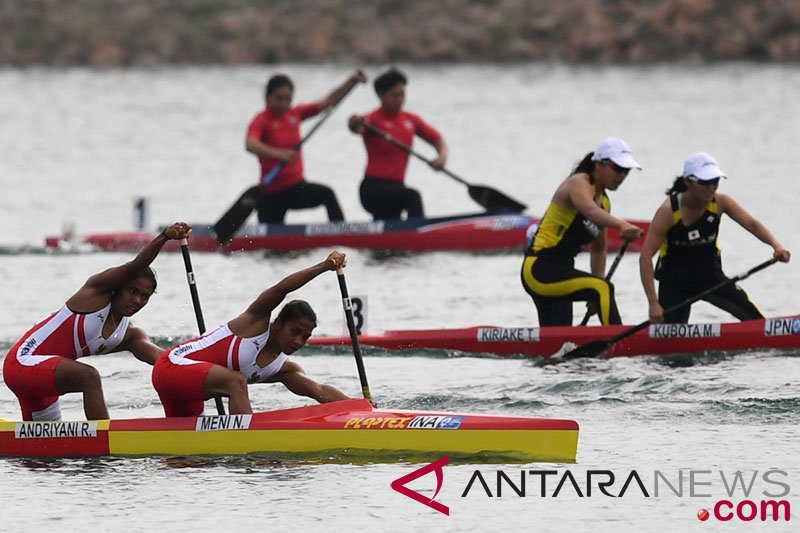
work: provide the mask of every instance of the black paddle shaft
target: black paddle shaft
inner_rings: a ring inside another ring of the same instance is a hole
[[[358,372],[364,398],[371,401],[371,394],[367,379],[359,342],[357,331],[353,314],[352,303],[349,296],[343,268],[337,268],[337,277],[347,324]]]
[[[525,210],[527,206],[490,187],[473,185],[446,168],[441,168],[442,172],[462,184],[467,186],[470,197],[477,203],[488,210],[495,211],[521,212]],[[396,139],[392,136],[376,127],[364,122],[364,127],[388,142],[431,166],[432,161],[417,152],[410,147]]]
[[[205,333],[206,328],[200,304],[199,297],[196,285],[196,281],[192,265],[187,242],[184,239],[181,243],[181,250],[185,267],[187,280],[189,287],[194,310],[199,331],[201,335]]]
[[[205,333],[206,329],[198,294],[195,277],[190,256],[187,239],[181,239],[181,249],[188,283],[197,323],[199,331],[201,335]],[[215,403],[219,415],[224,415],[226,414],[224,405],[220,397],[214,397]]]
[[[245,222],[257,205],[262,193],[262,187],[259,185],[255,185],[246,190],[226,212],[222,216],[214,225],[214,231],[217,237],[218,242],[222,245],[227,244],[233,236]]]
[[[618,252],[615,259],[612,264],[605,278],[606,281],[610,281],[618,266],[629,245],[631,241],[625,241]],[[587,324],[592,314],[589,310],[587,310],[580,324],[582,326]]]
[[[651,323],[650,319],[630,328],[607,340],[589,342],[570,351],[564,354],[562,359],[566,360],[575,358],[594,357],[599,355],[617,342],[632,335],[641,330],[647,328]],[[777,262],[777,259],[773,258],[760,264],[741,274],[723,281],[665,310],[664,315],[669,314],[684,307],[692,304],[718,290],[732,284],[745,279],[751,275],[772,265]]]

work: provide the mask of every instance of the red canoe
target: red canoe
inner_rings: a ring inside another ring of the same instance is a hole
[[[580,345],[593,341],[608,340],[631,326],[525,327],[476,326],[456,329],[387,331],[381,334],[359,336],[360,344],[396,351],[427,349],[453,350],[466,353],[505,355],[550,356],[557,353],[568,342]],[[618,342],[606,352],[607,356],[694,354],[713,352],[736,352],[768,349],[785,350],[800,349],[800,314],[789,317],[731,323],[663,324],[652,325]],[[320,346],[350,345],[350,337],[317,336],[310,339],[308,344]]]
[[[344,248],[407,251],[463,250],[470,251],[521,250],[526,244],[526,232],[539,218],[516,214],[492,214],[483,213],[427,219],[282,225],[276,224],[245,225],[226,246],[220,245],[210,224],[193,224],[193,233],[190,241],[193,251],[225,252],[272,250],[277,251],[296,251],[317,248]],[[136,252],[153,239],[155,233],[138,231],[85,234],[80,241],[106,251]],[[608,249],[615,252],[622,244],[617,230],[612,228],[609,232]],[[58,248],[65,244],[63,238],[47,237],[45,243],[48,248]],[[164,247],[164,251],[179,251],[178,242],[170,242]],[[640,250],[643,241],[642,237],[629,247],[630,251]],[[631,222],[647,231],[650,222],[632,220]]]

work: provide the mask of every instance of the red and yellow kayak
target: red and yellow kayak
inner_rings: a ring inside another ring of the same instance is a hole
[[[378,409],[365,400],[349,400],[338,402],[246,415],[230,415],[172,418],[85,421],[25,422],[0,420],[0,456],[45,457],[145,456],[158,455],[311,454],[331,453],[340,456],[396,461],[447,454],[481,462],[575,462],[579,429],[577,422],[566,420],[457,413]]]

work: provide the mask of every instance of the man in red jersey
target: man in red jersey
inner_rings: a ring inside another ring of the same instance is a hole
[[[416,135],[420,137],[436,148],[437,156],[431,163],[432,168],[439,171],[445,166],[449,149],[441,134],[415,114],[402,110],[405,100],[407,78],[399,70],[391,69],[377,77],[373,85],[381,103],[380,108],[364,116],[352,115],[349,120],[350,131],[362,134],[367,154],[367,165],[364,178],[360,187],[360,197],[362,205],[376,220],[387,219],[399,219],[404,211],[408,218],[425,217],[420,192],[405,186],[404,181],[409,153],[364,128],[364,123],[384,132],[407,146],[411,146]]]
[[[283,223],[286,212],[290,209],[305,209],[325,205],[330,221],[345,220],[341,208],[332,189],[324,185],[305,181],[301,150],[296,148],[301,139],[300,126],[301,122],[320,113],[338,101],[353,84],[366,81],[366,75],[359,70],[324,98],[316,102],[292,106],[294,86],[289,77],[282,74],[272,76],[266,86],[266,109],[258,114],[249,125],[246,138],[246,150],[258,156],[260,165],[260,180],[263,187],[263,194],[257,207],[259,221],[269,223]],[[281,164],[285,165],[272,179],[268,179],[273,168]]]

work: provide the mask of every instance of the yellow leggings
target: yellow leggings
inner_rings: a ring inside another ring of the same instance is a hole
[[[526,291],[532,298],[537,308],[540,326],[572,326],[572,302],[577,301],[592,301],[598,306],[601,324],[622,324],[614,296],[614,288],[612,284],[597,276],[575,269],[573,265],[534,256],[527,256],[523,263],[521,273],[522,284]]]

